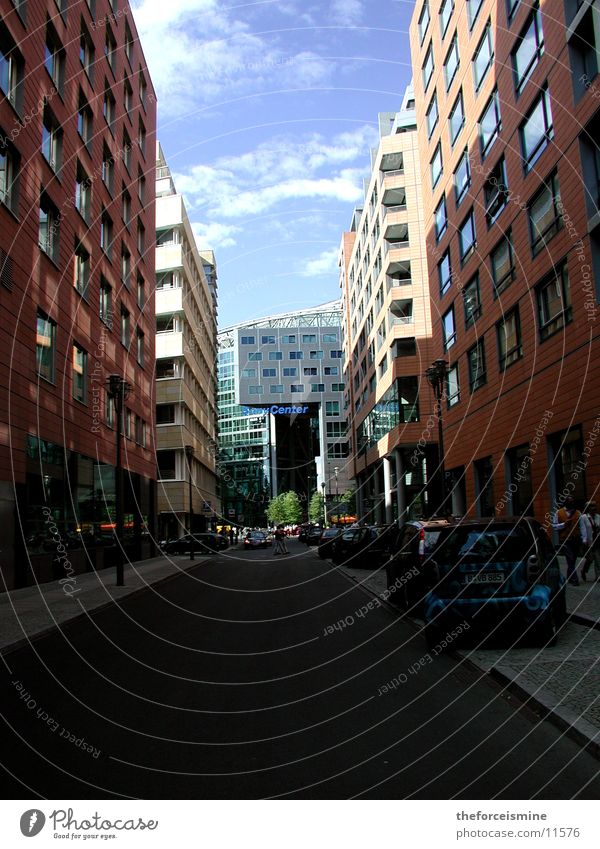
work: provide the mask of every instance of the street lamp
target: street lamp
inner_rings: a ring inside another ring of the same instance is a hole
[[[193,530],[193,514],[192,481],[192,460],[194,456],[194,449],[192,445],[185,445],[185,454],[188,466],[189,505],[189,519],[190,541],[190,561],[194,561],[194,548],[192,536]]]
[[[111,374],[106,383],[107,394],[113,400],[116,418],[116,447],[115,480],[116,544],[116,578],[117,586],[124,586],[123,539],[123,475],[121,465],[121,443],[124,402],[130,392],[132,387],[124,378],[117,374]]]
[[[336,503],[336,505],[339,499],[338,484],[338,477],[339,467],[335,466],[334,469],[335,481],[335,485]]]
[[[443,359],[438,359],[426,370],[425,374],[433,390],[436,401],[436,413],[438,422],[439,465],[438,469],[441,480],[440,492],[441,494],[441,507],[445,504],[446,496],[445,465],[445,456],[443,436],[442,405],[442,400],[444,392],[447,375],[447,362]]]
[[[326,496],[326,484],[324,481],[321,483],[323,502],[323,520],[324,518],[323,526],[325,527],[327,523],[327,519]]]

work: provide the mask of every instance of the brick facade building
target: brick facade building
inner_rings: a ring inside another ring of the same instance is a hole
[[[125,550],[130,557],[148,556],[155,513],[154,406],[154,189],[156,102],[130,9],[124,1],[0,0],[0,259],[2,271],[0,289],[0,551],[3,589],[61,576],[65,568],[75,572],[108,564],[114,542],[116,413],[105,386],[109,374],[119,374],[131,384],[123,424]],[[56,558],[58,546],[69,558]]]
[[[598,199],[600,160],[597,147],[600,123],[598,93],[599,3],[581,0],[418,0],[410,31],[422,177],[433,326],[433,357],[444,357],[448,364],[444,418],[446,476],[454,512],[481,515],[532,513],[542,520],[569,493],[582,504],[596,492],[600,470],[600,453],[598,449],[600,377],[597,365],[599,324],[600,237]]]

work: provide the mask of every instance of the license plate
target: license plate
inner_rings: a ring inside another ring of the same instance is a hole
[[[496,572],[483,572],[480,573],[465,575],[464,580],[464,584],[500,584],[504,582],[505,578],[504,573]]]

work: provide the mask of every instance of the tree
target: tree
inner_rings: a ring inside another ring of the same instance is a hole
[[[316,491],[313,494],[309,503],[308,512],[309,520],[315,522],[322,520],[324,515],[324,500],[323,496],[320,492]]]
[[[356,515],[356,491],[352,489],[348,489],[340,496],[339,501],[340,504],[344,504],[347,508],[350,514]]]
[[[275,525],[284,524],[295,524],[299,522],[302,515],[302,511],[298,495],[293,491],[289,491],[281,494],[271,500],[267,509],[267,516],[270,522]]]

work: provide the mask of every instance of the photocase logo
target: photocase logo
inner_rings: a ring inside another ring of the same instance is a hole
[[[38,835],[42,830],[46,822],[46,818],[43,812],[38,809],[32,809],[25,812],[21,817],[20,822],[20,826],[22,834],[27,837],[33,837]]]

